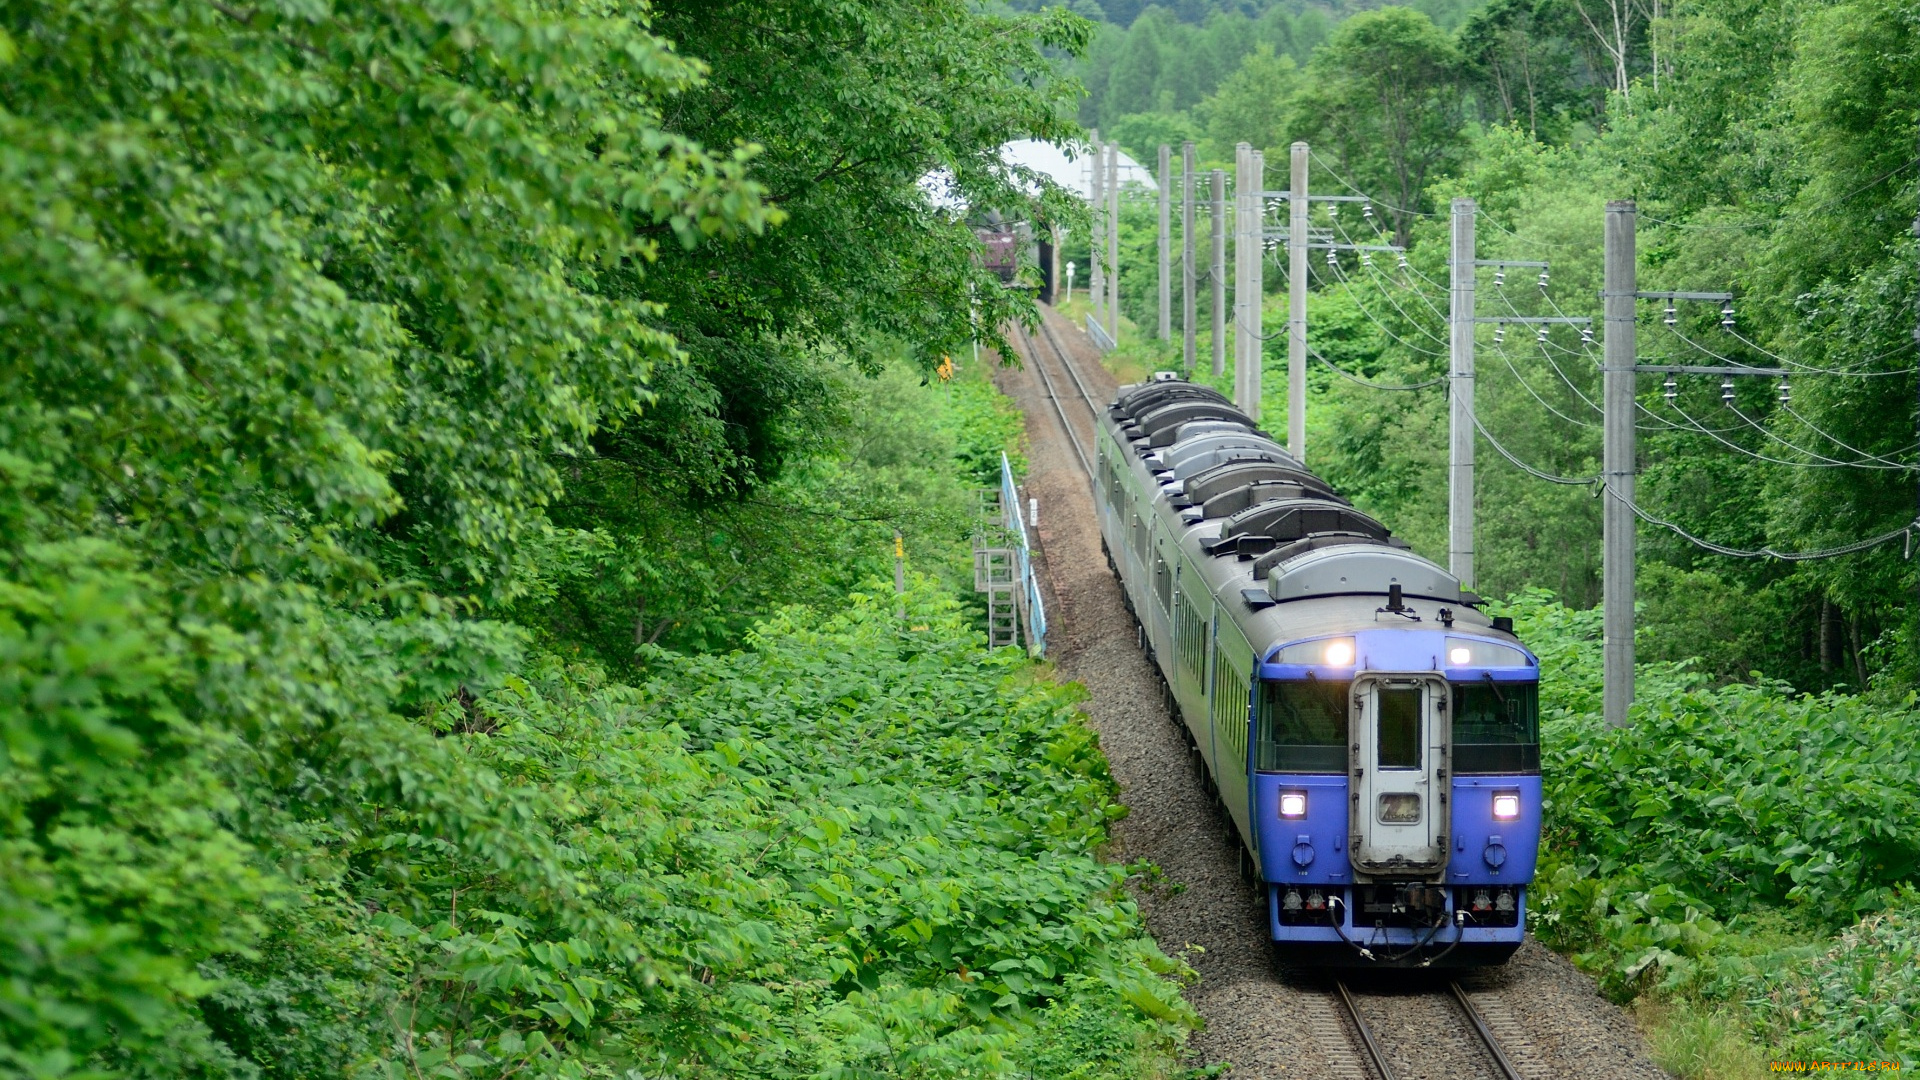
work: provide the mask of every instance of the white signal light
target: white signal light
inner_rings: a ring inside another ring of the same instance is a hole
[[[1330,643],[1325,650],[1325,661],[1329,666],[1344,667],[1351,665],[1354,658],[1354,649],[1351,642],[1344,640],[1337,640]]]
[[[1281,818],[1290,819],[1304,818],[1306,815],[1307,793],[1297,791],[1287,791],[1281,793],[1279,799],[1279,813]]]
[[[1517,819],[1520,813],[1520,798],[1518,793],[1504,792],[1494,794],[1492,804],[1492,815],[1495,820],[1508,821]]]
[[[1471,657],[1471,650],[1466,647],[1455,647],[1449,651],[1449,662],[1455,666],[1464,666],[1470,663]]]

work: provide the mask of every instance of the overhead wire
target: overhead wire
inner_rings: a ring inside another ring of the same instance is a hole
[[[1386,336],[1413,352],[1434,357],[1445,357],[1446,353],[1407,341],[1390,328],[1359,300],[1348,283],[1342,279],[1331,279],[1342,285],[1357,308]],[[1330,280],[1324,273],[1314,268],[1309,259],[1308,270],[1310,279],[1316,279],[1325,282]]]
[[[1349,190],[1367,199],[1373,203],[1396,213],[1425,217],[1436,217],[1440,215],[1413,209],[1398,207],[1372,196],[1355,185],[1330,165],[1316,152],[1309,149],[1310,159],[1319,164],[1322,170]]]
[[[1447,343],[1445,339],[1435,334],[1419,323],[1391,294],[1386,288],[1380,287],[1380,293],[1407,322],[1427,338],[1444,347]],[[1341,243],[1353,247],[1357,250],[1361,246],[1347,230],[1333,208],[1329,208],[1328,221],[1330,228],[1338,232]],[[1363,253],[1361,264],[1377,282],[1381,279],[1378,271]],[[1334,264],[1341,272],[1341,283],[1348,288],[1351,295],[1350,276],[1346,274],[1344,266]],[[1309,273],[1317,273],[1314,268],[1309,261]],[[1403,286],[1414,292],[1410,287]]]
[[[1848,451],[1877,460],[1886,461],[1890,460],[1852,446],[1823,430],[1816,427],[1813,423],[1793,409],[1790,404],[1782,402],[1779,407],[1809,429],[1818,433]],[[1920,450],[1920,443],[1890,452],[1895,453],[1905,453]]]
[[[1636,423],[1636,428],[1642,430],[1689,430],[1686,426],[1677,424],[1659,415],[1635,399],[1635,408],[1639,414],[1651,421],[1652,425]],[[1582,357],[1599,370],[1604,371],[1604,365],[1592,344],[1583,340],[1578,351],[1562,349],[1569,355]],[[1557,317],[1568,317],[1549,292],[1543,290],[1541,296]],[[1710,430],[1723,433],[1738,430],[1734,428],[1705,429],[1697,426],[1690,430]],[[1572,382],[1557,365],[1552,363],[1549,357],[1549,362],[1564,381]]]
[[[1791,449],[1834,465],[1850,465],[1866,468],[1914,471],[1920,466],[1895,461],[1869,452],[1856,449],[1795,413],[1795,417],[1813,433],[1857,454],[1863,455],[1860,460],[1850,462],[1832,458],[1796,444],[1782,437],[1767,427],[1753,420],[1736,408],[1733,413],[1745,423],[1759,431],[1767,438]],[[1667,331],[1701,353],[1729,365],[1735,365],[1739,363],[1709,349],[1672,327],[1667,327]],[[1894,452],[1909,452],[1920,447],[1910,446]],[[1868,460],[1881,464],[1867,464]]]
[[[1599,424],[1567,415],[1545,400],[1522,375],[1503,346],[1495,343],[1492,347],[1520,383],[1534,399],[1550,412],[1561,419],[1581,427],[1596,428]]]
[[[1907,537],[1910,548],[1914,532],[1920,529],[1920,517],[1900,527],[1878,535],[1843,545],[1814,551],[1784,552],[1774,548],[1742,549],[1720,544],[1694,534],[1675,523],[1654,516],[1632,500],[1622,497],[1599,477],[1573,478],[1558,476],[1533,467],[1510,452],[1489,432],[1476,414],[1469,414],[1475,428],[1502,457],[1528,474],[1545,481],[1567,486],[1586,486],[1599,485],[1608,497],[1618,500],[1642,520],[1670,531],[1698,547],[1729,557],[1746,558],[1772,558],[1787,561],[1806,561],[1836,557],[1868,550],[1903,536]],[[1824,466],[1819,463],[1785,461],[1754,452],[1719,437],[1719,433],[1703,426],[1691,416],[1676,406],[1670,406],[1683,416],[1692,430],[1705,434],[1743,454],[1773,463],[1807,467],[1877,467],[1859,463],[1835,462]],[[1322,169],[1350,190],[1396,213],[1430,217],[1439,216],[1419,211],[1394,206],[1381,200],[1376,200],[1349,181],[1316,154],[1312,154],[1312,159],[1321,165]],[[1778,356],[1736,334],[1737,338],[1764,354],[1809,373],[1861,376],[1885,374],[1904,374],[1916,369],[1895,372],[1871,373],[1833,369],[1813,369]],[[1920,161],[1915,159],[1892,169],[1852,192],[1807,211],[1812,213],[1851,199]],[[1810,429],[1855,453],[1883,462],[1888,460],[1851,447],[1811,424],[1806,424]],[[1734,226],[1691,226],[1648,217],[1656,223],[1681,228],[1732,228],[1759,227],[1768,223]],[[1551,361],[1551,357],[1544,348],[1542,354],[1566,383],[1579,394],[1579,388]],[[1636,401],[1636,406],[1643,413],[1672,427],[1680,427],[1657,416]],[[1488,217],[1489,223],[1507,235],[1518,238],[1517,234]],[[1437,284],[1409,264],[1408,268],[1417,276],[1438,288]],[[1880,468],[1889,467],[1910,470],[1920,467],[1890,462]],[[1495,347],[1510,368],[1514,368],[1504,350]],[[1592,349],[1586,348],[1581,351],[1592,360]],[[1547,301],[1564,317],[1549,295]],[[1891,351],[1872,358],[1876,360],[1891,355]],[[1788,409],[1790,414],[1806,423],[1798,414]],[[1544,406],[1545,401],[1535,394],[1535,398]],[[1565,420],[1569,418],[1548,407]],[[1794,447],[1804,453],[1811,453],[1801,448]],[[1740,413],[1741,419],[1752,422]],[[1565,350],[1570,355],[1578,355],[1569,350]],[[1522,384],[1532,388],[1521,378]],[[1581,400],[1587,400],[1582,392]],[[1425,296],[1416,290],[1416,295]]]
[[[1402,385],[1379,384],[1345,371],[1310,345],[1308,349],[1309,354],[1340,376],[1361,386],[1371,389],[1385,391],[1412,391],[1426,388],[1445,381],[1447,376],[1443,375],[1418,383]]]
[[[1406,267],[1408,273],[1431,286],[1444,297],[1450,293],[1450,287],[1437,282],[1423,273],[1409,260]],[[1448,316],[1441,313],[1432,299],[1423,291],[1410,285],[1409,286],[1437,316],[1445,320]]]
[[[1842,468],[1847,467],[1883,470],[1896,469],[1902,471],[1913,471],[1920,467],[1900,465],[1872,465],[1828,459],[1816,462],[1796,461],[1774,457],[1752,450],[1722,437],[1719,431],[1701,426],[1696,419],[1675,404],[1669,404],[1669,408],[1680,414],[1687,422],[1686,428],[1707,435],[1715,441],[1743,455],[1774,464],[1802,468]]]
[[[1517,467],[1537,478],[1553,483],[1570,486],[1590,486],[1601,483],[1601,477],[1571,478],[1558,476],[1533,467],[1510,452],[1489,432],[1476,413],[1470,412],[1470,417],[1476,429],[1500,455]]]
[[[1743,558],[1772,558],[1788,561],[1808,561],[1842,556],[1867,550],[1903,536],[1911,537],[1913,532],[1920,528],[1920,518],[1882,534],[1830,548],[1812,551],[1786,552],[1770,547],[1743,549],[1721,544],[1696,535],[1678,524],[1653,515],[1631,499],[1623,497],[1599,476],[1576,478],[1559,476],[1534,467],[1507,450],[1486,428],[1475,414],[1472,419],[1476,429],[1503,458],[1535,478],[1565,486],[1598,486],[1605,495],[1621,503],[1643,521],[1667,529],[1698,547],[1724,556]]]
[[[1887,371],[1867,371],[1820,368],[1798,362],[1767,349],[1729,328],[1727,332],[1737,340],[1761,354],[1806,374],[1820,374],[1864,378],[1912,374],[1920,368],[1911,367]],[[1885,351],[1863,362],[1869,364],[1907,350],[1910,346],[1903,345]]]
[[[1699,547],[1726,556],[1740,558],[1772,558],[1788,561],[1810,561],[1852,554],[1867,550],[1903,536],[1911,538],[1913,531],[1920,528],[1920,518],[1883,534],[1827,549],[1801,552],[1785,552],[1769,547],[1754,549],[1733,548],[1695,535],[1677,524],[1654,516],[1632,500],[1623,497],[1603,483],[1605,494],[1623,504],[1642,520],[1667,529]]]
[[[1448,321],[1448,316],[1439,309],[1425,293],[1408,282],[1399,286],[1412,294],[1443,324]],[[1338,230],[1344,243],[1357,246],[1352,236],[1347,231],[1336,215],[1330,215],[1329,219],[1334,228]],[[1392,300],[1391,295],[1382,287],[1382,292],[1409,323],[1417,322],[1398,303]],[[1362,264],[1377,281],[1383,277],[1368,259],[1362,259]],[[1448,344],[1445,340],[1421,328],[1426,335],[1442,345]],[[1376,221],[1376,235],[1384,236],[1384,231]],[[1408,269],[1413,269],[1409,262]]]

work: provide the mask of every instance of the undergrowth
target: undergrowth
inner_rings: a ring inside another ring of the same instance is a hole
[[[1914,695],[1801,694],[1771,679],[1716,686],[1685,663],[1640,666],[1632,726],[1611,730],[1600,721],[1600,612],[1570,610],[1537,591],[1509,601],[1520,634],[1542,657],[1546,845],[1534,898],[1538,935],[1597,976],[1605,993],[1619,1001],[1642,997],[1666,1003],[1674,1020],[1660,1035],[1684,1076],[1710,1076],[1727,1056],[1728,1028],[1772,1057],[1791,1060],[1912,1061],[1920,1052],[1920,796],[1920,712]]]

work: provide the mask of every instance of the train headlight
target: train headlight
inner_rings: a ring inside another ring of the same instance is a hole
[[[1505,668],[1527,668],[1533,665],[1526,653],[1510,646],[1487,640],[1449,636],[1446,640],[1446,653],[1450,667]]]
[[[1282,791],[1279,797],[1279,816],[1284,819],[1299,819],[1306,817],[1307,805],[1307,794],[1302,791]]]
[[[1349,668],[1354,665],[1357,653],[1355,637],[1344,637],[1304,640],[1283,646],[1268,658],[1268,663],[1314,667]]]
[[[1499,821],[1512,821],[1520,816],[1520,796],[1518,792],[1504,791],[1494,793],[1492,800],[1492,817]]]

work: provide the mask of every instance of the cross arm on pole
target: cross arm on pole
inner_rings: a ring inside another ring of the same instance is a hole
[[[1788,368],[1764,368],[1737,366],[1701,366],[1636,364],[1632,370],[1641,373],[1654,373],[1733,376],[1789,377],[1792,373]]]
[[[1535,268],[1546,269],[1550,267],[1549,263],[1545,261],[1486,260],[1475,260],[1474,265],[1478,267],[1517,268]]]
[[[1307,197],[1309,202],[1340,202],[1369,203],[1373,201],[1370,197],[1355,195],[1322,195],[1309,193]],[[1272,199],[1289,200],[1293,198],[1292,192],[1288,190],[1268,190],[1260,193],[1263,197]]]
[[[1730,302],[1733,298],[1733,294],[1726,292],[1646,291],[1637,291],[1632,294],[1636,299],[1655,299],[1712,302]]]
[[[1593,322],[1590,317],[1582,316],[1560,317],[1498,316],[1474,317],[1474,323],[1513,324],[1571,325],[1589,326]]]

